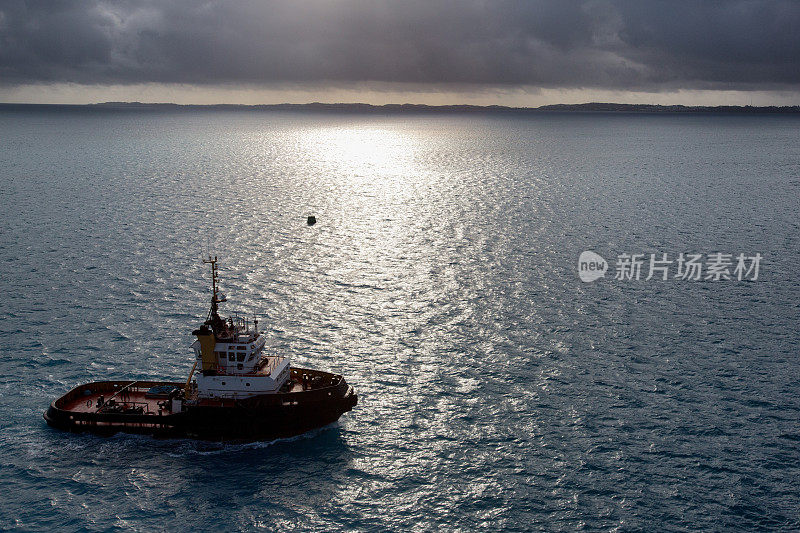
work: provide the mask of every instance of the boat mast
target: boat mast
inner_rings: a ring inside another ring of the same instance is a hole
[[[220,298],[218,284],[217,255],[212,258],[209,254],[208,259],[203,259],[203,262],[207,264],[211,264],[212,272],[212,295],[211,306],[207,321],[208,322],[215,322],[220,320],[218,313],[218,304],[227,300],[224,296]]]

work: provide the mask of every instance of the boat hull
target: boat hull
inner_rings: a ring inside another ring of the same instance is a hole
[[[112,381],[88,383],[75,388],[52,403],[44,414],[44,418],[51,427],[72,432],[89,432],[101,435],[112,435],[119,432],[150,435],[159,438],[191,438],[207,440],[243,441],[270,440],[298,435],[334,422],[357,404],[357,395],[344,378],[320,371],[292,368],[292,379],[296,381],[291,392],[269,394],[236,400],[212,400],[186,401],[180,410],[170,411],[168,402],[146,399],[143,391],[154,387],[183,388],[180,382],[130,381]],[[124,394],[119,404],[127,406],[123,412],[97,412],[97,400],[99,396],[120,398],[119,393]],[[323,385],[303,387],[300,380],[303,374],[317,378]]]

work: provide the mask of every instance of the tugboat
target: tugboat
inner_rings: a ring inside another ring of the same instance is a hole
[[[120,432],[143,434],[165,438],[190,438],[221,441],[233,440],[240,441],[271,440],[298,435],[334,422],[357,404],[357,394],[341,375],[315,370],[291,367],[289,356],[267,353],[265,336],[258,331],[258,322],[236,317],[225,319],[218,314],[219,304],[227,300],[218,289],[217,257],[203,260],[211,266],[212,280],[211,306],[206,321],[192,333],[197,338],[193,344],[194,364],[185,382],[133,381],[102,381],[80,385],[54,401],[43,415],[49,426],[63,430],[110,435]]]

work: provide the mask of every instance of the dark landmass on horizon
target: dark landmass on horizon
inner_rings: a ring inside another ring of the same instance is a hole
[[[118,111],[205,110],[231,110],[336,112],[388,114],[411,113],[409,114],[463,113],[519,114],[557,112],[612,113],[669,114],[800,114],[800,106],[699,106],[609,103],[556,104],[537,107],[509,107],[505,106],[398,104],[375,105],[360,103],[348,103],[262,104],[255,105],[241,104],[190,104],[123,102],[106,102],[94,104],[36,104],[0,103],[0,110],[23,109],[46,109]]]

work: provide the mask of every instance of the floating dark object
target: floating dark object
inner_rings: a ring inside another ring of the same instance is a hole
[[[316,224],[317,221],[315,216],[308,216],[307,221],[307,225],[312,226],[312,225]]]

